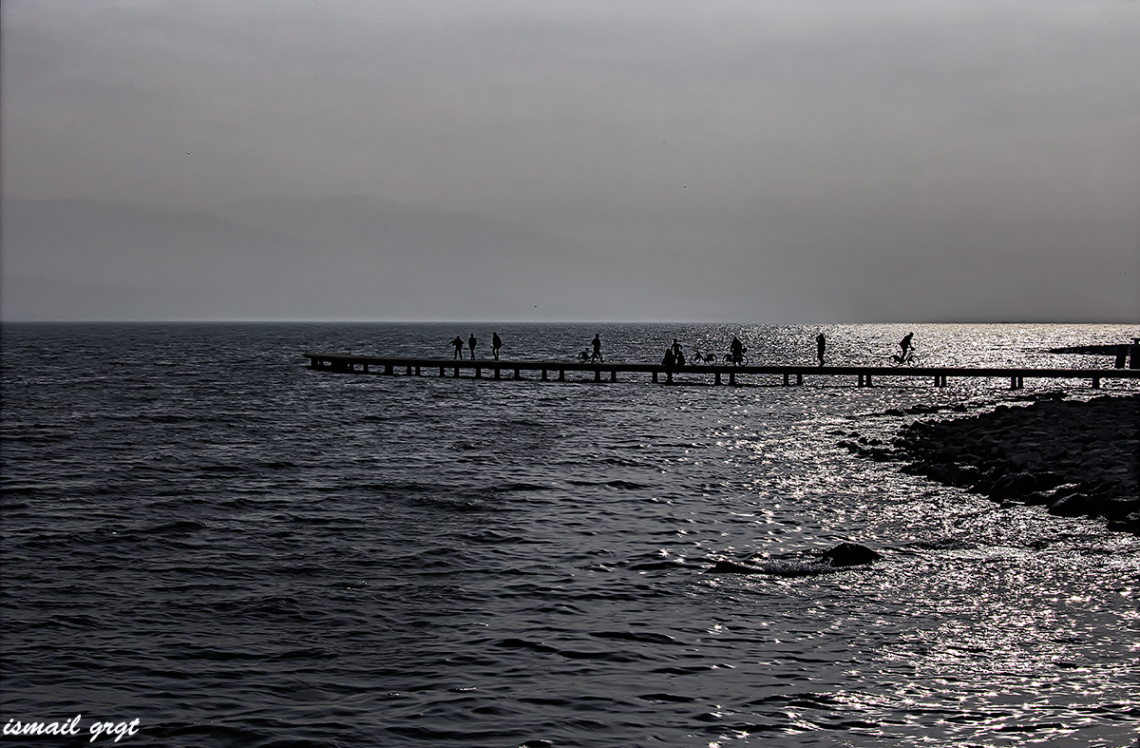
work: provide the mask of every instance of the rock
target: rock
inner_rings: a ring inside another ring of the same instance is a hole
[[[924,470],[924,474],[936,481],[950,485],[969,485],[969,480],[964,479],[961,469],[952,464],[935,463],[930,465]]]
[[[1072,494],[1079,492],[1081,487],[1078,483],[1066,483],[1054,487],[1044,488],[1026,495],[1022,500],[1027,504],[1048,506]]]
[[[820,556],[832,566],[836,567],[869,564],[882,558],[880,554],[865,546],[848,542],[844,542],[825,552]]]
[[[1001,502],[1012,501],[1049,506],[1050,513],[1068,516],[1105,516],[1113,529],[1135,528],[1140,463],[1140,395],[1108,395],[1085,401],[1065,400],[1063,392],[1041,396],[1025,397],[1026,405],[998,405],[992,412],[942,421],[917,421],[901,428],[889,447],[895,458],[908,464],[901,468],[906,473],[922,475],[946,484],[962,486]],[[859,445],[858,455],[881,460],[881,455]]]
[[[1122,520],[1135,513],[1140,512],[1140,498],[1134,497],[1114,497],[1104,502],[1102,509],[1105,516],[1110,520]]]
[[[1122,531],[1140,534],[1140,512],[1134,512],[1122,519],[1110,520],[1108,526],[1112,530]]]
[[[831,573],[840,568],[869,564],[882,558],[881,554],[859,544],[844,542],[822,553],[817,553],[819,561],[786,560],[764,561],[759,565],[723,559],[719,560],[704,573],[723,574],[765,574],[779,576],[806,576]]]
[[[1056,516],[1075,517],[1098,514],[1101,505],[1100,501],[1082,492],[1077,492],[1060,499],[1051,504],[1048,509],[1049,513]]]
[[[1061,485],[1065,484],[1065,476],[1049,471],[1034,471],[1033,473],[1037,483],[1038,490],[1050,490]]]
[[[1041,461],[1041,457],[1038,453],[1030,451],[1025,451],[1010,456],[1008,461],[1015,467],[1022,470],[1033,468]]]
[[[1028,472],[1020,472],[1004,475],[997,479],[988,493],[991,499],[998,500],[1017,499],[1026,496],[1039,488],[1036,477]]]
[[[958,468],[958,473],[957,484],[964,486],[972,486],[976,484],[981,477],[981,471],[975,464],[965,464]]]

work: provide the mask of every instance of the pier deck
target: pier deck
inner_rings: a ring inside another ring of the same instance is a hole
[[[587,380],[617,382],[619,374],[649,374],[653,382],[675,383],[699,381],[735,385],[750,377],[773,376],[781,377],[784,386],[802,385],[808,377],[850,377],[861,387],[872,387],[876,379],[886,377],[928,378],[936,387],[946,386],[950,378],[1003,378],[1009,380],[1011,389],[1021,389],[1026,378],[1088,380],[1095,389],[1106,379],[1140,379],[1140,369],[988,368],[957,367],[752,365],[689,365],[669,368],[659,363],[590,363],[549,361],[461,360],[373,356],[342,353],[310,353],[304,353],[312,368],[334,372],[418,376],[438,372],[438,376],[460,377],[463,372],[474,378],[507,379],[529,379],[543,381],[567,381],[567,373],[587,373]],[[538,374],[532,377],[523,377],[524,372]]]

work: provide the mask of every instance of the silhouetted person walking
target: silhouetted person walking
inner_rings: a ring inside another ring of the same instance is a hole
[[[478,341],[472,332],[468,340],[468,345],[470,350],[471,360],[475,360],[475,349]]]
[[[464,345],[464,343],[460,336],[457,336],[450,344],[455,347],[453,359],[457,359],[462,360],[462,352]]]
[[[824,365],[826,342],[825,336],[822,332],[816,337],[817,347],[817,356],[820,368]]]
[[[596,334],[592,342],[593,351],[592,360],[596,360],[600,362],[604,360],[601,353],[601,347],[600,334]]]
[[[740,340],[734,335],[731,345],[731,361],[733,365],[737,365],[742,364],[744,348]]]
[[[500,350],[503,344],[501,339],[497,332],[494,331],[492,341],[492,350],[494,359],[498,361]]]

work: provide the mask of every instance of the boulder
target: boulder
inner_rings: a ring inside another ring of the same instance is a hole
[[[1103,512],[1106,517],[1111,520],[1122,520],[1135,513],[1140,512],[1140,498],[1117,496],[1104,501]]]
[[[1108,525],[1109,529],[1134,533],[1140,533],[1140,512],[1134,512],[1121,519],[1114,519],[1109,521]]]
[[[1054,487],[1036,491],[1026,495],[1022,500],[1027,504],[1048,506],[1068,496],[1081,491],[1081,485],[1077,483],[1065,483]]]
[[[819,561],[806,562],[802,560],[766,560],[758,564],[745,563],[724,559],[717,560],[712,568],[707,569],[705,573],[724,574],[764,574],[780,576],[805,576],[832,573],[839,568],[861,565],[867,565],[882,558],[881,554],[859,544],[844,542],[822,553],[816,552],[819,557]]]
[[[1054,516],[1075,517],[1098,514],[1101,502],[1097,499],[1082,492],[1076,492],[1058,500],[1049,506],[1048,512]]]
[[[1019,472],[1004,475],[997,479],[989,491],[990,498],[997,500],[1014,499],[1023,497],[1038,489],[1038,483],[1036,477],[1030,472]]]
[[[821,554],[822,559],[828,562],[831,566],[836,567],[869,564],[882,558],[880,554],[865,546],[848,542],[844,542]]]

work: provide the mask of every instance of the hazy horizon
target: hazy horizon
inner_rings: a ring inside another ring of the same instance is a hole
[[[306,0],[134,4],[13,0],[0,6],[2,221],[0,225],[0,319],[18,320],[201,321],[388,321],[841,323],[846,322],[1140,322],[1140,76],[1140,4],[1113,2],[806,0],[613,3]]]

